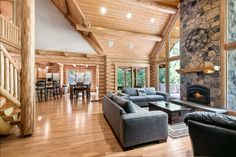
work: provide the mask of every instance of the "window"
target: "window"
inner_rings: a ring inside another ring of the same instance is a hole
[[[125,72],[126,76],[126,88],[132,87],[132,75],[131,68],[129,68],[125,69],[126,73]]]
[[[180,32],[179,30],[180,26],[180,22],[178,18],[175,23],[172,29],[166,36],[166,41],[164,44],[163,48],[160,50],[159,55],[157,61],[159,63],[157,67],[158,67],[158,75],[157,75],[159,83],[158,86],[159,86],[159,90],[163,92],[168,92],[172,98],[180,98],[180,75],[175,71],[180,68],[180,42],[179,40],[180,36]]]
[[[67,76],[67,80],[69,81],[66,81],[70,84],[72,83],[81,82],[88,83],[92,81],[91,77],[92,79],[92,76],[91,71],[80,72],[76,70],[68,70]]]
[[[166,92],[166,69],[165,64],[159,64],[159,70],[158,68],[159,72],[159,77],[158,75],[159,79],[159,91]]]
[[[170,84],[169,89],[170,87],[169,91],[171,96],[175,98],[179,98],[180,96],[180,76],[176,71],[176,69],[180,69],[180,60],[175,60],[177,61],[173,61],[169,62],[169,79],[170,83],[169,81]]]
[[[236,1],[234,0],[228,0],[228,42],[235,42],[236,40]]]
[[[118,68],[117,73],[118,88],[118,90],[120,90],[124,88],[125,86],[125,82],[124,73],[125,75],[124,69],[120,68]]]
[[[227,39],[228,43],[225,44],[228,45],[233,45],[233,47],[227,49],[227,109],[236,111],[236,70],[235,72],[236,66],[236,17],[236,9],[235,11],[236,5],[236,1],[234,0],[228,0],[228,9],[227,28]]]
[[[146,73],[147,71],[147,67],[118,67],[117,70],[116,74],[117,76],[117,88],[118,90],[122,90],[124,88],[129,88],[134,87],[139,88],[146,87],[147,83],[146,79],[147,75]]]
[[[179,56],[180,54],[180,43],[178,39],[175,44],[174,42],[174,44],[169,54],[169,57]]]
[[[136,87],[145,87],[146,81],[146,75],[145,68],[136,68]]]
[[[236,66],[236,50],[232,51],[229,51],[228,54],[228,83],[227,100],[228,102],[227,103],[228,109],[232,110],[236,110],[236,103],[235,105],[236,99],[236,70],[235,72]]]
[[[120,90],[124,88],[132,87],[132,75],[131,68],[129,68],[121,67],[117,69],[117,78],[118,86],[118,90]]]

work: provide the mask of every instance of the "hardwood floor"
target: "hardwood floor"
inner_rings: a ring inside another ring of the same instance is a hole
[[[102,114],[102,110],[101,103],[97,102],[87,102],[80,99],[71,101],[68,94],[56,100],[51,100],[47,102],[37,103],[36,123],[34,136],[26,138],[20,138],[15,135],[0,138],[0,156],[3,157],[65,157],[98,156],[173,156],[192,156],[190,141],[189,137],[174,139],[168,138],[168,142],[159,144],[155,143],[140,146],[128,151],[123,151]]]

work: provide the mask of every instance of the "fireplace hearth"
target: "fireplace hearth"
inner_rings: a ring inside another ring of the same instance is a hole
[[[209,105],[210,103],[210,89],[204,86],[198,85],[193,85],[189,87],[187,87],[187,101],[190,101],[206,105]]]

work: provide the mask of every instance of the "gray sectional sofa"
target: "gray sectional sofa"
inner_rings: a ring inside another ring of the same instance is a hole
[[[119,96],[115,96],[112,94],[107,95],[109,96],[104,96],[102,101],[102,105],[103,113],[113,131],[123,147],[125,149],[136,145],[154,141],[162,142],[167,140],[168,134],[167,118],[167,114],[161,111],[149,111],[140,107],[128,100]]]
[[[123,96],[125,96],[130,100],[141,107],[145,107],[149,106],[149,102],[152,101],[169,101],[169,94],[167,93],[157,91],[156,92],[154,87],[149,87],[151,88],[144,88],[146,95],[142,95],[140,96],[138,92],[139,89],[137,88],[126,88],[121,91],[123,92],[119,92],[118,95]]]

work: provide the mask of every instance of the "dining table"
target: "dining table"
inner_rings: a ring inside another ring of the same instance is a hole
[[[82,99],[83,97],[84,99],[84,91],[86,91],[86,93],[87,99],[90,95],[90,90],[87,90],[90,88],[91,84],[92,83],[83,83],[83,87],[82,85],[83,89]],[[72,100],[75,94],[76,94],[75,89],[78,85],[77,83],[70,83],[70,97]]]

